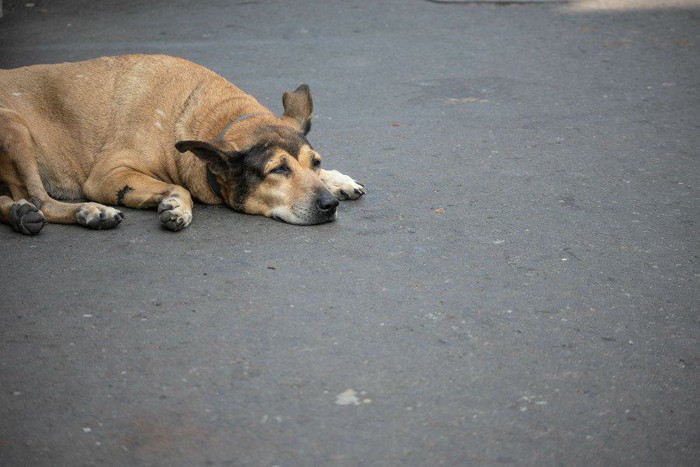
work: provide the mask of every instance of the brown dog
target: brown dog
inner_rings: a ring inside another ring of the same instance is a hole
[[[320,169],[321,157],[305,138],[310,128],[312,101],[309,89],[305,84],[283,95],[284,115],[280,118],[216,73],[185,60],[166,56],[129,55],[54,65],[40,65],[0,71],[0,191],[0,219],[24,234],[37,234],[46,222],[75,223],[99,230],[115,227],[124,217],[120,211],[102,204],[121,205],[134,208],[157,208],[162,225],[176,232],[192,223],[193,197],[206,204],[225,204],[238,211],[262,215],[297,224],[315,224],[335,220],[338,199],[357,199],[365,193],[363,186],[339,172]],[[94,202],[66,203],[80,198]]]

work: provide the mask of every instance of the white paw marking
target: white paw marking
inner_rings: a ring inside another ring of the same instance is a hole
[[[348,176],[343,174],[336,170],[322,170],[319,176],[331,193],[340,200],[354,200],[359,198],[366,193],[364,186]]]
[[[188,226],[192,221],[192,211],[182,203],[181,198],[174,196],[166,198],[159,204],[158,210],[159,218],[164,227],[173,231],[178,231]]]
[[[101,230],[113,228],[117,225],[124,219],[124,215],[120,211],[110,207],[101,205],[97,203],[83,203],[76,212],[76,219],[79,224],[94,229]]]

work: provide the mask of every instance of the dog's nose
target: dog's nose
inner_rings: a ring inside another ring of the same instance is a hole
[[[320,210],[326,212],[331,213],[335,212],[336,209],[339,204],[339,200],[329,192],[324,192],[326,193],[321,193],[317,199],[317,205]]]

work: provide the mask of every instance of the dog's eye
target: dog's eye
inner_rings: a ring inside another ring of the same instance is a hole
[[[320,159],[313,159],[313,160],[312,164],[314,168],[319,168],[321,164],[321,163]]]
[[[283,164],[270,171],[270,173],[276,174],[285,175],[289,174],[291,171],[289,167],[285,164]]]

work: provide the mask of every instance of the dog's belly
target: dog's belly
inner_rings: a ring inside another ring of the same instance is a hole
[[[78,200],[84,198],[82,186],[74,183],[66,183],[66,180],[59,181],[49,178],[42,177],[42,181],[47,192],[52,198],[60,200]]]
[[[66,200],[74,200],[83,198],[83,189],[84,181],[80,174],[75,172],[71,173],[64,167],[54,167],[50,160],[43,157],[41,153],[36,154],[41,179],[48,194],[55,199]]]
[[[94,157],[90,153],[92,148],[85,149],[80,147],[79,138],[60,138],[55,135],[70,134],[76,134],[71,129],[47,122],[41,127],[43,131],[36,132],[34,136],[34,153],[39,170],[40,177],[48,194],[55,199],[66,200],[74,200],[84,198],[83,187],[92,170],[94,163]]]

